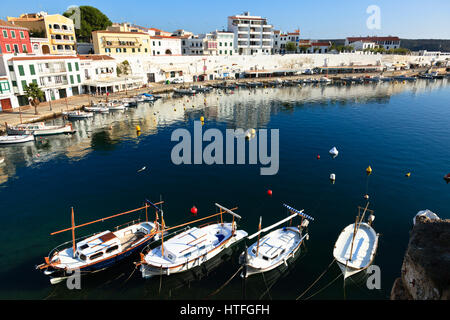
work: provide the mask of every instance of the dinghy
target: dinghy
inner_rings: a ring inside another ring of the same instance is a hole
[[[85,105],[84,110],[88,112],[101,113],[108,113],[109,111],[109,110],[106,106],[102,106],[99,104],[95,106],[86,106]]]
[[[33,141],[35,140],[35,137],[32,135],[13,135],[11,136],[0,136],[0,144],[12,144],[23,143]]]
[[[329,152],[329,153],[333,158],[338,156],[339,153],[336,147],[333,147]]]
[[[345,279],[368,268],[374,260],[377,249],[379,236],[372,227],[373,220],[375,219],[373,211],[368,209],[369,203],[367,204],[362,215],[360,215],[361,207],[358,207],[358,215],[354,224],[349,225],[342,230],[335,244],[333,254],[336,261],[342,272]],[[368,222],[363,222],[366,211],[371,213],[368,219]]]
[[[72,129],[72,124],[70,123],[58,126],[52,125],[46,125],[42,122],[37,123],[25,124],[21,124],[14,126],[10,126],[6,125],[6,128],[8,135],[33,135],[37,136],[52,135],[67,133],[73,133],[76,131]]]
[[[249,234],[243,230],[237,230],[237,225],[234,218],[238,219],[242,218],[231,210],[233,209],[228,209],[216,203],[215,205],[220,209],[219,213],[185,224],[165,229],[165,225],[162,214],[162,230],[168,231],[209,218],[220,216],[220,222],[198,227],[192,227],[185,231],[178,234],[167,240],[161,237],[162,242],[160,246],[141,254],[140,268],[143,278],[148,278],[157,275],[167,275],[184,272],[198,266],[211,259],[226,249],[244,238]],[[229,213],[233,218],[232,223],[227,223],[223,222],[223,213]]]
[[[261,229],[262,218],[260,216],[259,231],[247,238],[252,239],[258,235],[258,240],[249,247],[246,252],[242,253],[240,260],[244,267],[244,272],[240,275],[245,278],[254,274],[266,272],[274,269],[284,264],[287,266],[289,261],[293,259],[296,253],[299,251],[304,240],[309,238],[308,233],[303,234],[303,229],[307,227],[310,221],[315,220],[308,215],[285,204],[282,205],[289,210],[290,215],[286,218],[268,227]],[[293,219],[298,216],[303,218],[299,226],[289,226],[274,230],[260,240],[260,235],[280,225]]]
[[[72,231],[72,241],[67,242],[57,247],[50,252],[48,256],[44,258],[45,262],[35,268],[44,272],[44,274],[49,276],[51,284],[55,284],[63,281],[72,274],[75,270],[79,270],[81,275],[100,271],[110,267],[127,257],[138,252],[151,241],[158,240],[160,227],[158,220],[158,212],[160,208],[156,207],[164,202],[159,202],[154,204],[147,200],[145,206],[115,215],[79,225],[75,225],[73,207],[72,210],[72,227],[51,233],[53,235],[67,231]],[[146,221],[134,220],[116,227],[114,233],[108,230],[88,236],[78,240],[75,239],[75,229],[98,222],[102,222],[112,218],[135,212],[141,212],[145,211]],[[156,218],[153,223],[148,220],[148,209],[152,207],[156,209]]]
[[[93,113],[92,112],[76,111],[72,111],[68,112],[62,112],[62,114],[68,117],[68,119],[78,120],[79,119],[84,119],[93,117]]]

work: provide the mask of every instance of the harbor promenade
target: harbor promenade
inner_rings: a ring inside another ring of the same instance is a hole
[[[278,77],[260,78],[248,78],[232,80],[211,80],[200,82],[187,82],[183,84],[175,84],[153,83],[141,88],[137,89],[112,93],[107,96],[106,94],[100,95],[92,95],[84,94],[47,102],[40,103],[37,108],[38,114],[35,114],[35,108],[31,106],[23,106],[12,111],[8,112],[0,112],[0,133],[4,133],[6,128],[5,123],[9,125],[16,125],[22,123],[30,123],[55,118],[62,115],[62,112],[80,109],[84,106],[106,100],[121,99],[128,96],[130,97],[141,93],[164,94],[172,92],[176,88],[185,87],[193,85],[209,85],[226,82],[231,83],[241,83],[258,81],[263,83],[277,79],[288,80],[292,80],[310,78],[319,78],[325,76],[324,74],[316,74],[314,75],[302,75]],[[412,76],[417,74],[423,70],[413,69],[415,70],[384,72],[383,76],[394,76],[403,75]],[[348,74],[343,74],[329,75],[329,79],[337,79],[350,76],[357,77],[367,76],[368,74],[363,74],[352,73]],[[370,73],[370,77],[380,75],[379,73]]]

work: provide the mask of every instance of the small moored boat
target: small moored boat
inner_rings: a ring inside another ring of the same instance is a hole
[[[0,144],[12,144],[23,143],[33,141],[35,140],[35,137],[32,135],[8,135],[6,136],[0,136]]]
[[[141,253],[140,269],[144,278],[148,278],[157,275],[169,275],[186,271],[198,266],[211,259],[227,248],[236,243],[247,236],[247,232],[243,230],[237,230],[237,225],[234,218],[240,219],[241,217],[232,211],[218,204],[215,205],[220,209],[219,213],[194,221],[189,224],[202,220],[220,215],[221,223],[208,224],[202,227],[193,227],[172,237],[166,241],[161,237],[162,245],[145,253]],[[222,214],[227,213],[233,215],[233,221],[230,223],[223,222]],[[163,230],[167,231],[187,225],[185,224],[165,229],[163,217],[162,220]]]
[[[68,133],[74,133],[75,131],[73,128],[71,123],[66,124],[62,125],[47,125],[42,122],[38,122],[40,123],[21,124],[14,126],[10,126],[6,125],[6,128],[8,135],[33,135],[37,136],[52,135]]]
[[[93,117],[93,113],[91,112],[87,112],[77,110],[77,111],[63,112],[61,113],[69,118],[67,119],[73,119],[75,120],[80,119],[84,119]]]
[[[73,207],[72,210],[72,227],[51,233],[52,235],[72,230],[72,246],[69,241],[61,245],[51,251],[48,256],[44,258],[45,262],[35,268],[44,272],[44,274],[50,276],[50,283],[55,284],[61,282],[77,270],[82,274],[97,272],[110,267],[127,257],[139,251],[152,240],[157,240],[160,235],[158,232],[160,228],[158,221],[158,212],[160,208],[156,207],[164,202],[159,202],[154,204],[147,200],[145,206],[115,215],[79,225],[75,225]],[[140,221],[131,221],[121,226],[117,226],[114,232],[108,230],[89,236],[77,241],[75,238],[75,229],[97,222],[102,222],[109,219],[131,213],[145,211],[146,220],[142,222]],[[148,221],[148,209],[152,207],[156,209],[156,218],[154,222]]]
[[[369,202],[367,204],[362,215],[360,215],[361,207],[359,207],[358,215],[354,224],[351,224],[344,228],[340,234],[335,244],[333,252],[334,257],[343,274],[344,279],[362,271],[368,268],[373,262],[377,249],[379,236],[372,227],[372,224],[375,218],[373,211],[368,209]],[[368,222],[363,222],[366,211],[371,213],[368,219]]]
[[[261,229],[262,218],[260,216],[259,231],[247,238],[251,239],[258,236],[258,240],[249,247],[246,252],[243,252],[240,259],[244,267],[242,275],[245,278],[253,274],[265,272],[272,270],[284,264],[287,266],[289,259],[293,259],[296,253],[299,251],[304,240],[309,238],[308,233],[303,234],[303,229],[307,227],[310,221],[315,219],[303,213],[303,210],[299,211],[285,204],[282,204],[288,209],[291,214],[286,218],[268,227]],[[260,240],[260,235],[286,222],[291,221],[298,216],[303,217],[299,226],[289,226],[274,230]]]
[[[86,106],[85,105],[84,110],[88,112],[101,113],[108,113],[109,111],[108,107],[105,106],[107,105],[104,105],[100,103],[101,104],[99,104],[92,106]]]

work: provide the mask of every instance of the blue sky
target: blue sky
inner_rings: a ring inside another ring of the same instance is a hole
[[[374,35],[396,35],[402,38],[415,39],[419,38],[450,39],[450,1],[446,0],[389,0],[348,0],[344,1],[328,0],[285,0],[281,1],[271,0],[227,0],[223,1],[207,0],[173,0],[159,1],[149,0],[145,1],[139,0],[93,0],[89,1],[65,0],[54,1],[44,0],[22,0],[18,3],[11,1],[3,1],[0,13],[0,18],[5,20],[7,16],[17,16],[22,13],[45,11],[49,13],[61,13],[71,5],[90,5],[96,7],[102,11],[114,22],[128,21],[141,25],[171,31],[181,28],[197,33],[203,33],[227,27],[227,17],[247,11],[251,14],[266,17],[275,28],[284,31],[292,31],[299,28],[303,38],[343,38],[347,36]],[[369,30],[365,24],[369,16],[365,11],[369,5],[376,5],[380,7],[381,13],[381,28],[377,30]]]

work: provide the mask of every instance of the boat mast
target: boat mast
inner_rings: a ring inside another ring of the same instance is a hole
[[[256,257],[258,256],[259,246],[260,237],[261,231],[260,233],[261,229],[262,221],[262,216],[260,216],[260,220],[258,230],[259,234],[258,232],[257,248],[256,253]]]
[[[352,254],[354,241],[360,225],[363,220],[365,213],[368,208],[369,204],[369,202],[368,202],[361,217],[358,222],[359,214],[358,215],[355,222],[355,226],[352,241],[350,255],[349,259],[351,262],[352,258]]]
[[[71,216],[72,232],[73,248],[73,258],[75,258],[75,229],[74,212],[73,207],[71,207]]]
[[[161,256],[164,256],[164,248],[163,244],[164,240],[164,232],[165,224],[163,216],[163,212],[161,210],[161,217],[162,223],[161,221],[162,226],[161,235],[161,254],[162,252]]]

